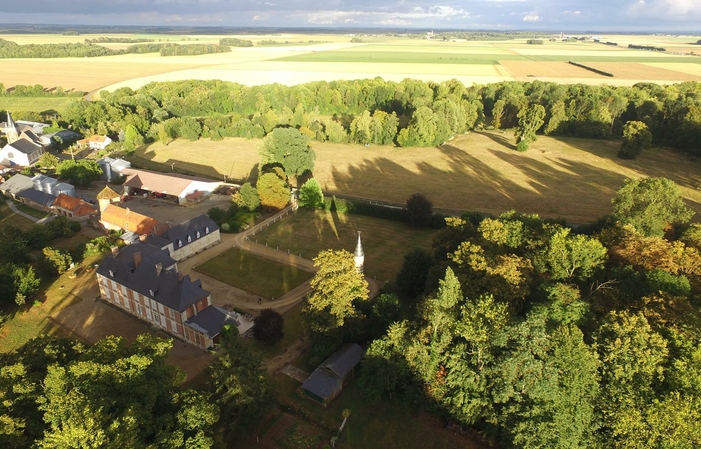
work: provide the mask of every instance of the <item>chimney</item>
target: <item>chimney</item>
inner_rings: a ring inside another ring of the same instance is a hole
[[[129,214],[130,212],[130,210],[128,206],[126,209],[126,214]]]
[[[141,252],[137,252],[133,254],[135,267],[138,267],[140,264],[142,260],[142,257]]]
[[[178,271],[178,280],[181,281],[183,280],[184,276],[182,272]]]
[[[162,269],[162,265],[161,263],[157,263],[155,266],[156,270],[156,275],[159,276],[160,276]]]
[[[147,236],[143,234],[142,234],[138,236],[140,237],[139,238],[140,242],[146,242],[147,238]]]
[[[119,248],[116,246],[112,246],[111,249],[112,256],[115,258],[118,256],[119,252]]]

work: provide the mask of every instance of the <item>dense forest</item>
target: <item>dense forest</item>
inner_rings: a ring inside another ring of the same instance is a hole
[[[62,115],[62,120],[88,132],[106,133],[118,137],[129,129],[136,142],[160,140],[166,144],[175,137],[220,139],[224,137],[262,138],[276,127],[295,127],[312,140],[369,144],[392,144],[405,147],[438,145],[455,135],[477,127],[514,130],[518,133],[542,134],[600,139],[621,138],[627,122],[640,122],[648,129],[655,144],[672,146],[696,155],[701,154],[701,83],[689,82],[666,86],[644,83],[629,87],[570,85],[540,82],[506,82],[468,87],[455,80],[433,83],[407,79],[397,83],[377,78],[369,80],[316,82],[291,87],[278,84],[250,87],[222,81],[187,81],[151,83],[135,91],[127,88],[101,93],[101,101],[73,103]]]
[[[172,43],[154,43],[150,40],[140,40],[122,39],[126,42],[145,42],[145,43],[132,45],[124,49],[110,49],[93,42],[115,42],[108,39],[115,39],[122,41],[118,38],[100,38],[98,39],[86,39],[85,43],[71,43],[27,44],[21,45],[11,41],[0,39],[0,59],[7,58],[54,58],[77,57],[95,57],[137,53],[145,53],[160,52],[161,56],[188,55],[195,55],[227,52],[232,49],[228,46],[209,44],[189,44],[183,45]]]

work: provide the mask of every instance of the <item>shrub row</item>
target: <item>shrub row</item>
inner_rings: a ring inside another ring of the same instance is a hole
[[[579,63],[572,61],[568,61],[569,64],[588,70],[601,75],[612,77],[614,76],[612,73],[608,72],[589,66]]]

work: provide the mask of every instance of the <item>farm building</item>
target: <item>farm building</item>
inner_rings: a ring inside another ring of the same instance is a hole
[[[32,189],[27,189],[18,193],[17,196],[20,201],[29,206],[41,210],[50,211],[56,197],[50,194],[40,191]]]
[[[91,149],[102,150],[109,145],[113,140],[107,136],[94,135],[80,140],[79,139],[76,143],[81,146],[87,146]]]
[[[75,142],[83,136],[71,130],[61,130],[57,132],[44,134],[40,136],[41,142],[45,146],[50,145],[57,141],[59,141],[64,144],[71,144]]]
[[[34,189],[42,192],[56,196],[62,193],[71,196],[77,196],[74,186],[70,184],[61,182],[54,178],[40,174],[32,177],[33,187]]]
[[[121,172],[126,168],[131,168],[131,163],[125,160],[121,159],[114,159],[109,157],[105,157],[97,161],[101,168],[103,172],[101,178],[108,181],[112,181],[113,178],[118,178],[121,176]]]
[[[346,343],[322,363],[306,380],[301,387],[305,395],[316,402],[326,406],[342,391],[344,383],[354,375],[354,369],[364,357],[365,352],[358,344]]]
[[[145,216],[130,210],[129,208],[122,208],[113,204],[109,204],[102,208],[101,206],[101,213],[100,222],[106,230],[118,230],[129,231],[143,235],[162,235],[168,227],[149,217]]]
[[[60,193],[56,198],[53,204],[53,212],[57,215],[61,215],[80,222],[84,222],[88,220],[90,216],[96,214],[97,210],[87,202],[79,198]]]
[[[33,183],[32,178],[21,174],[16,174],[0,185],[0,192],[6,196],[18,200],[20,199],[16,196],[23,191],[29,189],[33,189]]]
[[[97,277],[102,299],[121,308],[129,313],[205,350],[217,343],[223,326],[229,324],[236,326],[242,333],[253,325],[236,313],[231,313],[212,305],[210,293],[202,289],[201,281],[195,280],[177,271],[177,263],[169,256],[168,251],[140,242],[121,248],[113,248],[113,253],[105,258],[97,270]]]
[[[167,230],[162,236],[147,236],[147,242],[163,249],[168,250],[172,258],[178,261],[185,259],[221,242],[221,237],[219,228],[213,220],[206,215],[200,215],[184,222]]]
[[[43,147],[26,139],[22,138],[8,144],[0,150],[0,164],[12,166],[30,166],[36,162],[44,152]]]
[[[128,168],[124,169],[122,173],[129,176],[123,184],[127,193],[144,191],[159,195],[164,195],[167,197],[174,198],[178,204],[184,204],[187,200],[188,195],[198,192],[205,194],[209,194],[218,188],[223,183],[202,178],[198,178],[179,174],[168,174]]]

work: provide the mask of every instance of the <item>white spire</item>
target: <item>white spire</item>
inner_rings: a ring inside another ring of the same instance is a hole
[[[358,237],[357,244],[354,255],[355,266],[357,271],[361,273],[363,272],[364,264],[364,253],[362,245],[360,236],[361,232],[358,230]]]

